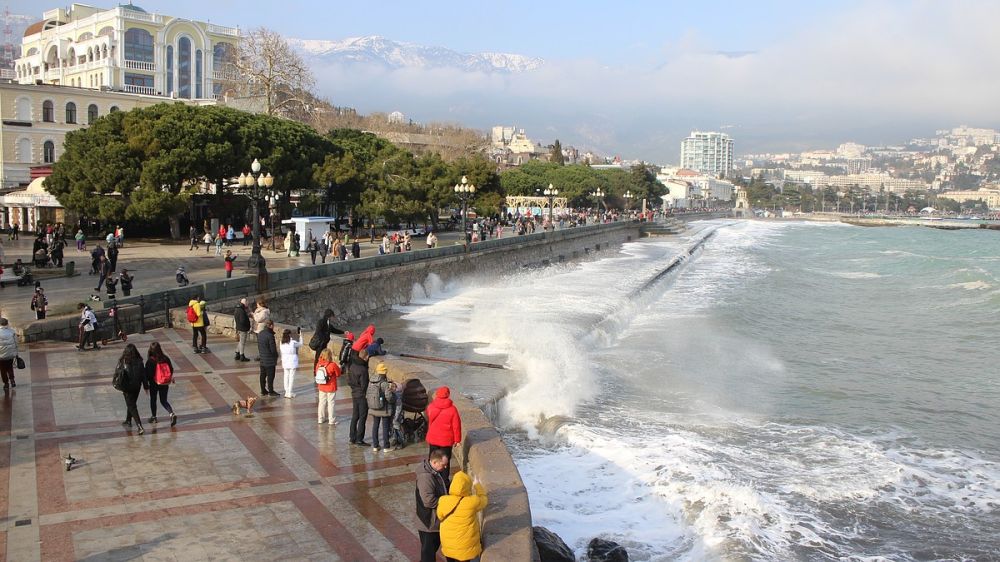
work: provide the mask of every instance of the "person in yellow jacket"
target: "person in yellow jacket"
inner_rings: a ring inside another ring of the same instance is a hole
[[[485,509],[488,500],[485,490],[480,483],[474,482],[464,471],[459,471],[453,477],[448,494],[439,498],[437,508],[437,514],[440,524],[441,551],[449,561],[469,561],[479,556],[482,551],[478,513]]]
[[[209,323],[207,318],[206,303],[200,295],[198,295],[190,301],[188,305],[196,317],[193,321],[189,316],[189,322],[191,323],[193,331],[192,336],[192,345],[195,353],[206,353],[209,351],[206,345],[207,335],[207,330],[206,328]],[[199,346],[199,335],[201,342]]]

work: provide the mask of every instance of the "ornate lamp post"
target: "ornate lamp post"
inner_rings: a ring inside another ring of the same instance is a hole
[[[601,197],[602,199],[606,193],[599,188],[594,191],[590,192],[590,196],[594,197],[597,205],[596,210],[598,217],[599,221]]]
[[[237,181],[246,189],[252,201],[253,223],[252,235],[253,239],[252,253],[248,265],[251,269],[257,269],[258,275],[265,272],[265,261],[261,254],[260,231],[260,221],[258,211],[258,201],[266,197],[267,191],[273,184],[273,178],[269,173],[265,174],[261,173],[261,165],[256,158],[251,165],[251,172],[242,174]]]
[[[278,213],[278,201],[280,198],[280,193],[276,193],[272,191],[269,200],[269,206],[271,229],[271,238],[270,245],[272,251],[275,251],[275,242],[276,228],[275,223]]]
[[[625,198],[626,202],[626,206],[625,210],[628,211],[630,210],[631,202],[631,200],[635,197],[631,192],[630,190],[627,190],[623,196]]]
[[[468,242],[466,226],[467,216],[467,204],[469,199],[474,195],[476,188],[474,185],[469,183],[467,177],[463,175],[460,183],[454,186],[454,191],[462,203],[462,231],[463,239],[466,243]]]
[[[542,193],[547,197],[548,201],[549,209],[549,224],[551,229],[554,230],[555,229],[553,220],[553,216],[554,198],[559,195],[559,190],[554,188],[551,182],[548,187]]]

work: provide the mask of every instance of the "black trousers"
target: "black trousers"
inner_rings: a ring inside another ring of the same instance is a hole
[[[167,399],[169,389],[169,385],[159,385],[151,382],[149,391],[151,416],[156,418],[157,404],[157,398],[158,398],[164,409],[169,413],[173,414],[173,410]]]
[[[262,396],[268,392],[273,392],[273,384],[275,376],[275,372],[276,366],[272,365],[270,366],[260,365],[260,387]]]
[[[205,326],[198,327],[193,327],[192,342],[193,348],[206,347],[207,332]],[[198,342],[199,336],[200,335],[201,344],[199,347]]]
[[[127,408],[127,414],[126,421],[130,422],[134,419],[137,425],[141,426],[141,419],[138,412],[137,405],[137,401],[141,390],[137,390],[133,391],[123,391]]]
[[[420,562],[436,562],[436,554],[441,545],[440,534],[439,532],[432,532],[418,531],[421,547],[421,553]]]
[[[368,407],[367,400],[363,393],[354,393],[352,388],[352,415],[349,433],[349,442],[360,442],[364,440],[366,423],[368,412]],[[354,394],[362,394],[359,396]]]
[[[0,361],[0,377],[2,377],[3,386],[6,390],[10,383],[14,382],[14,359],[4,359]]]

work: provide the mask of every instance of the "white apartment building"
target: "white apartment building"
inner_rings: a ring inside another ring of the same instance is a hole
[[[991,211],[1000,209],[1000,189],[994,188],[981,188],[977,190],[963,190],[946,192],[939,194],[939,197],[953,200],[960,203],[970,201],[983,201]]]
[[[716,177],[728,177],[732,173],[734,150],[734,141],[727,134],[716,132],[710,132],[692,131],[691,135],[681,142],[681,167],[701,172]]]

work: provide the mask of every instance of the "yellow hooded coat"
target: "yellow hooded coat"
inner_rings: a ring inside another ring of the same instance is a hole
[[[465,561],[472,560],[481,554],[482,550],[478,513],[486,508],[488,499],[484,489],[479,483],[475,483],[475,494],[471,478],[462,470],[454,475],[448,494],[438,499],[437,513],[440,523],[441,552],[448,558]]]

